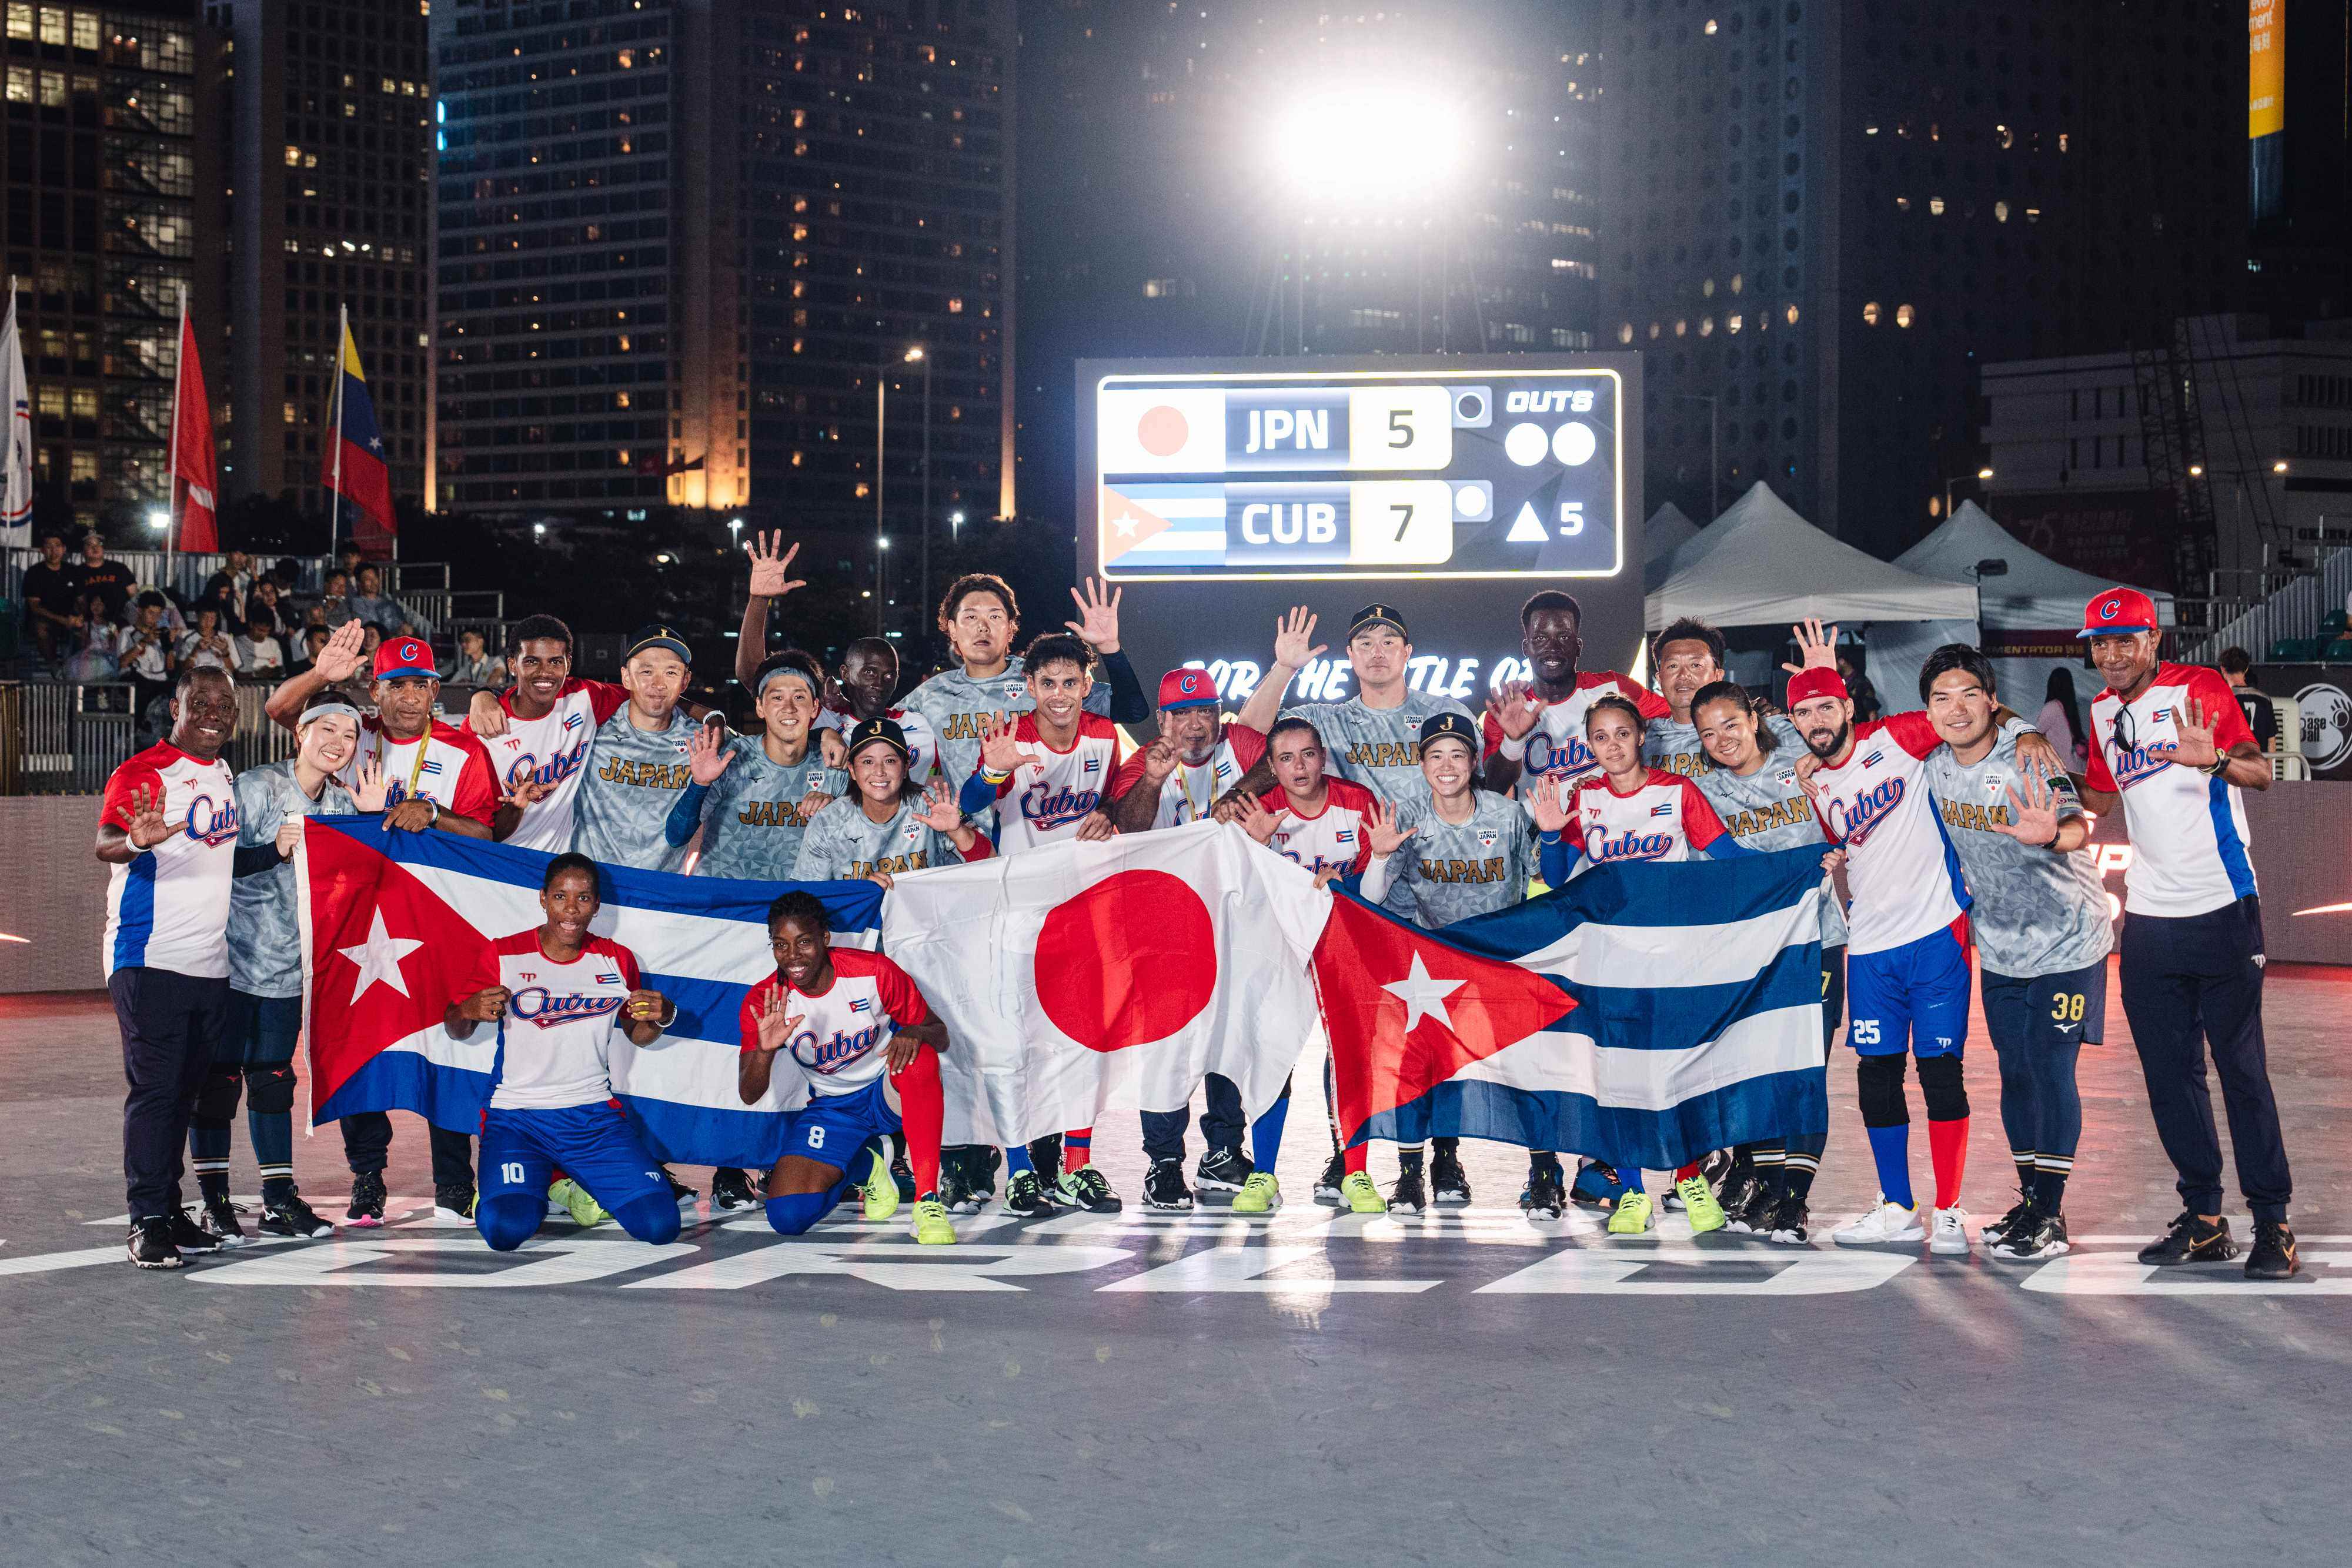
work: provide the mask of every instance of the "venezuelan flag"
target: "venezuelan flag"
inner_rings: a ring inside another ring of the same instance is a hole
[[[331,491],[339,491],[386,536],[394,530],[394,517],[384,444],[355,343],[346,319],[342,330],[337,407],[339,413],[336,438],[323,455],[321,481]]]

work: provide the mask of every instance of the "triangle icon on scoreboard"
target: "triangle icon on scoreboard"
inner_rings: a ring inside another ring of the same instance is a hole
[[[1532,502],[1526,502],[1522,507],[1507,534],[1505,542],[1517,543],[1544,543],[1549,541],[1549,535]]]

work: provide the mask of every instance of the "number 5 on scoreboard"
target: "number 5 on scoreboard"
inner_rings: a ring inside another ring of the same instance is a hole
[[[1371,470],[1440,470],[1452,462],[1453,428],[1449,395],[1445,388],[1434,386],[1391,386],[1353,389],[1349,393],[1349,467],[1358,472]]]
[[[1363,481],[1349,486],[1350,524],[1348,559],[1353,565],[1425,566],[1443,564],[1451,558],[1454,529],[1452,486],[1442,481]]]

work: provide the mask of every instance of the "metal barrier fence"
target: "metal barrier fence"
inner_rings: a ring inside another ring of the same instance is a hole
[[[450,595],[451,567],[446,562],[368,562],[383,571],[390,593],[408,600],[436,595],[446,601]],[[171,588],[184,600],[199,597],[208,579],[227,566],[226,552],[177,553],[171,557]],[[163,584],[166,557],[162,550],[140,549],[118,550],[109,548],[107,559],[123,563],[142,590]],[[14,547],[0,550],[0,598],[20,600],[23,571],[42,558],[37,548]],[[297,593],[314,594],[321,591],[333,559],[321,556],[298,557]],[[280,556],[257,556],[256,567],[273,567]],[[69,549],[67,559],[70,563],[81,559],[79,549]],[[415,607],[437,623],[443,619],[419,604]],[[461,601],[473,596],[460,592]]]
[[[0,794],[99,793],[114,769],[151,741],[141,730],[134,708],[136,690],[126,683],[77,685],[51,682],[0,682]],[[225,755],[233,768],[241,769],[293,755],[296,737],[269,721],[263,710],[270,687],[243,685],[236,687],[239,723]]]

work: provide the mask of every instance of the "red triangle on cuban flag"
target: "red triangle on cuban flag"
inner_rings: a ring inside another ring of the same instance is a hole
[[[1465,952],[1352,899],[1338,898],[1315,955],[1314,967],[1330,1044],[1343,1141],[1349,1141],[1370,1118],[1411,1104],[1466,1067],[1552,1025],[1573,1009],[1576,1002],[1549,977],[1517,965]]]

